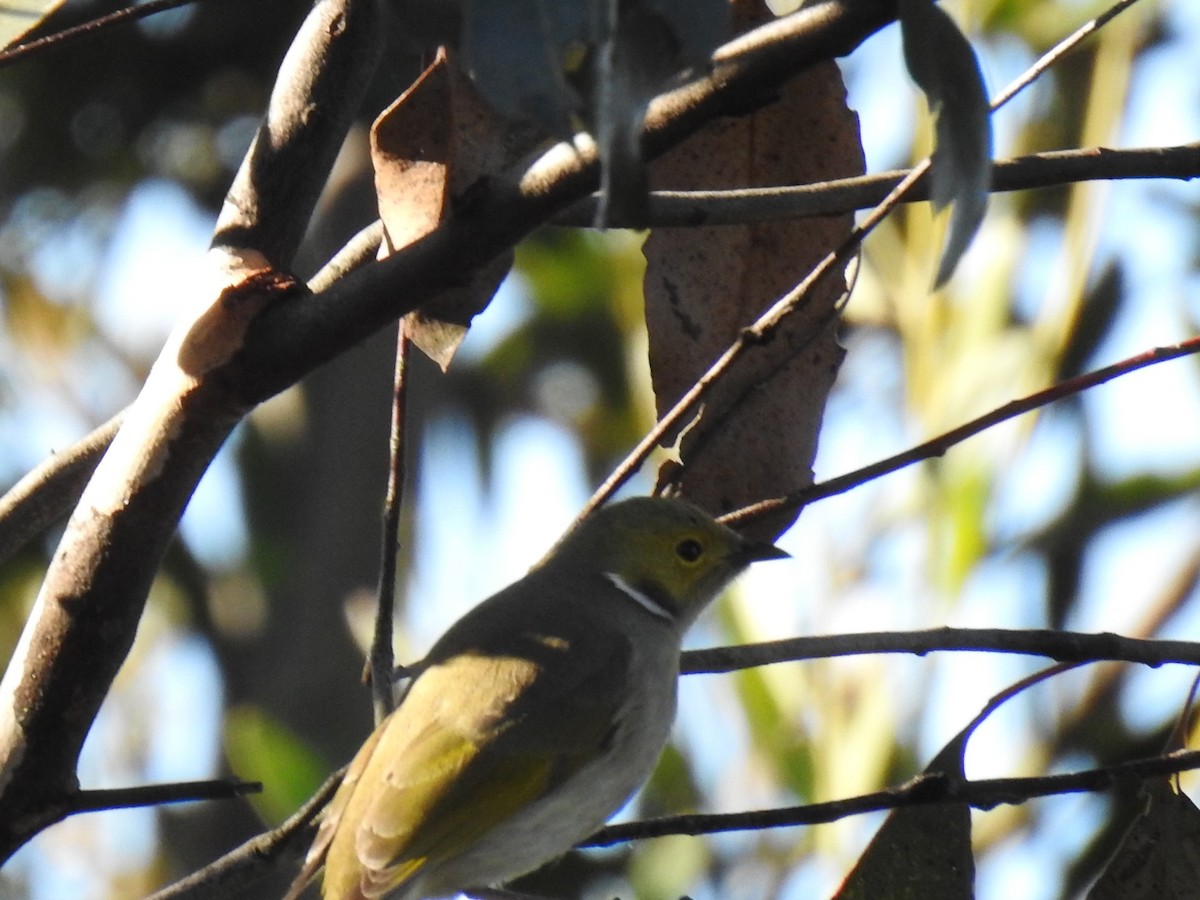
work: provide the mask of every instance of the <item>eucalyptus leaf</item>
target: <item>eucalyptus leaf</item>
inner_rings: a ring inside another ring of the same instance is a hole
[[[466,66],[482,95],[501,115],[535,123],[554,136],[567,138],[574,133],[574,120],[583,109],[585,100],[567,77],[577,66],[577,60],[594,40],[595,30],[591,6],[595,0],[467,0],[464,6],[461,52]]]
[[[911,76],[924,93],[936,120],[936,142],[931,179],[931,200],[937,212],[953,204],[947,237],[934,283],[936,289],[948,280],[976,233],[987,209],[991,176],[992,135],[989,103],[979,64],[970,43],[947,14],[931,0],[900,0],[899,7],[905,61]]]
[[[727,0],[464,0],[460,49],[463,63],[487,101],[504,116],[533,122],[551,135],[567,139],[583,126],[592,130],[602,162],[602,198],[597,224],[642,225],[645,219],[646,189],[641,143],[644,116],[651,100],[667,86],[671,77],[686,69],[704,63],[729,33],[729,5]]]

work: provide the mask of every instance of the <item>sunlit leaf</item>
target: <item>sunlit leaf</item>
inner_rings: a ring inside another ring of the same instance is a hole
[[[453,200],[488,172],[501,168],[527,147],[525,132],[500,121],[480,99],[473,88],[442,56],[429,67],[419,80],[377,119],[370,134],[378,204],[386,238],[380,256],[386,256],[432,232],[449,213]],[[404,327],[413,343],[446,370],[473,317],[485,308],[511,265],[511,254],[503,254],[462,285],[443,292],[437,298],[405,318]]]
[[[63,4],[66,0],[0,0],[0,47],[6,48],[16,43],[27,33]]]
[[[948,280],[977,231],[985,213],[989,195],[992,144],[990,108],[979,64],[972,47],[949,16],[931,0],[901,0],[899,7],[905,59],[910,74],[925,94],[936,119],[936,147],[931,178],[931,201],[938,212],[952,203],[950,224],[934,284],[936,289]]]
[[[704,507],[720,513],[808,483],[824,401],[842,357],[832,329],[821,325],[847,287],[840,272],[817,284],[799,312],[785,321],[769,345],[758,347],[706,395],[702,418],[684,437],[681,447],[683,492]],[[804,277],[813,266],[845,239],[853,223],[850,216],[733,226],[654,230],[646,242],[646,315],[650,341],[650,362],[658,410],[663,415],[753,320]],[[652,164],[651,171],[654,189],[719,189],[812,182],[860,174],[864,164],[855,115],[847,108],[844,85],[835,63],[812,68],[783,87],[777,102],[749,116],[715,122]],[[767,538],[787,525],[787,521],[755,523]],[[744,25],[753,24],[754,3],[737,6]]]

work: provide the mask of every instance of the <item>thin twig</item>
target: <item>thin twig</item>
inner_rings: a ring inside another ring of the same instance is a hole
[[[748,328],[743,330],[735,341],[658,422],[600,486],[585,505],[576,522],[580,521],[603,503],[642,466],[656,446],[691,414],[714,383],[731,368],[750,346],[765,341],[783,319],[799,308],[816,282],[849,260],[866,237],[899,203],[930,169],[932,160],[927,157],[903,177],[882,202],[857,225],[839,247],[824,257],[800,283],[765,312]],[[1137,0],[1121,0],[1114,7],[1057,44],[991,102],[991,108],[994,112],[1035,80],[1053,62],[1061,58],[1087,36]]]
[[[1157,347],[1102,368],[1079,375],[1025,397],[1012,401],[962,425],[903,452],[835,478],[795,491],[781,497],[758,502],[728,514],[720,519],[731,526],[784,510],[798,509],[814,501],[845,492],[861,484],[921,461],[942,456],[948,449],[997,424],[1148,366],[1200,352],[1200,335],[1174,345]]]
[[[699,227],[719,225],[732,226],[797,218],[838,215],[875,206],[909,173],[903,169],[814,183],[724,190],[656,191],[649,194],[649,227]],[[1099,180],[1180,178],[1189,180],[1200,175],[1200,142],[1168,147],[1116,149],[1098,147],[1040,153],[994,162],[990,192],[999,193]],[[562,226],[584,226],[593,219],[596,199],[594,194],[555,218],[554,224]],[[907,203],[928,201],[928,181],[922,178],[900,202]]]
[[[651,198],[652,216],[659,225],[732,224],[789,217],[837,214],[872,206],[906,174],[905,170],[798,186],[725,191],[657,192]],[[1096,148],[1035,154],[996,163],[992,190],[998,192],[1068,184],[1087,180],[1149,178],[1193,178],[1200,175],[1200,143],[1170,147],[1120,149]],[[75,503],[90,472],[116,429],[110,420],[66,450],[49,457],[0,499],[0,564],[12,557],[21,547],[67,513]],[[347,274],[375,260],[383,229],[378,219],[358,232],[308,282],[309,291],[319,293]],[[901,202],[926,199],[927,189],[923,180]],[[580,221],[592,221],[590,212]],[[571,211],[571,221],[581,213]],[[557,224],[570,224],[561,217]],[[36,503],[37,514],[29,512]]]
[[[1120,661],[1156,667],[1166,664],[1200,665],[1200,642],[1125,637],[1117,634],[1072,632],[1044,629],[987,629],[937,628],[904,632],[872,632],[849,634],[806,636],[746,645],[685,651],[681,663],[682,674],[716,674],[780,663],[856,655],[899,653],[923,656],[931,652],[979,651],[1044,657],[1060,662]]]
[[[169,783],[113,789],[81,790],[71,796],[67,804],[67,814],[164,805],[197,801],[235,799],[251,793],[260,793],[263,788],[262,782],[250,782],[233,778],[223,779]]]
[[[73,39],[97,34],[112,26],[149,17],[149,16],[192,3],[198,0],[148,0],[144,2],[130,6],[45,36],[0,51],[0,69],[45,49],[65,43]]]
[[[1109,8],[1083,25],[1070,35],[1060,41],[1020,76],[999,93],[992,102],[993,110],[997,109],[1038,78],[1086,38],[1137,2],[1139,0],[1119,0]]]
[[[600,847],[636,840],[671,835],[694,835],[828,823],[859,814],[908,806],[956,803],[987,811],[1001,805],[1018,805],[1038,797],[1072,793],[1105,791],[1116,785],[1200,768],[1200,751],[1179,751],[1159,756],[1132,760],[1094,769],[1044,776],[969,780],[965,781],[937,773],[922,774],[899,786],[846,799],[813,804],[738,813],[671,816],[605,827],[579,846]]]
[[[382,221],[377,219],[358,232],[307,281],[308,290],[315,294],[325,290],[334,283],[353,271],[374,261],[382,241],[383,231]]]
[[[204,900],[230,897],[264,877],[273,873],[279,860],[285,858],[300,858],[312,840],[315,820],[340,786],[347,767],[343,767],[331,775],[305,804],[279,826],[256,836],[208,865],[152,895],[148,900]]]
[[[406,436],[409,343],[406,332],[405,319],[398,324],[389,442],[389,469],[383,513],[379,588],[377,602],[377,611],[368,667],[364,674],[370,676],[375,720],[377,726],[394,709],[394,656],[392,647],[394,603],[396,583],[396,560],[399,544],[399,529],[405,480]]]

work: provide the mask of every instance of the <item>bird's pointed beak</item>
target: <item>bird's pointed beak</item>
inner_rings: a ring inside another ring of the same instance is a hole
[[[778,559],[791,558],[789,553],[768,542],[747,541],[743,549],[743,558],[749,563]]]

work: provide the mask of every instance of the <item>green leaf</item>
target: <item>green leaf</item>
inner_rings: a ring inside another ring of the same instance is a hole
[[[992,141],[990,107],[978,61],[970,44],[950,17],[931,0],[901,0],[899,6],[905,61],[912,78],[925,94],[936,121],[936,142],[931,179],[931,199],[936,212],[953,203],[950,224],[934,284],[935,289],[946,283],[977,231],[987,208],[991,175]]]
[[[262,793],[248,797],[251,803],[267,822],[274,824],[280,823],[308,798],[328,775],[329,769],[299,738],[258,707],[243,705],[230,710],[226,716],[224,744],[227,758],[233,771],[250,780],[262,780],[264,787]]]
[[[0,0],[0,46],[7,48],[15,44],[27,33],[63,4],[66,0]]]

